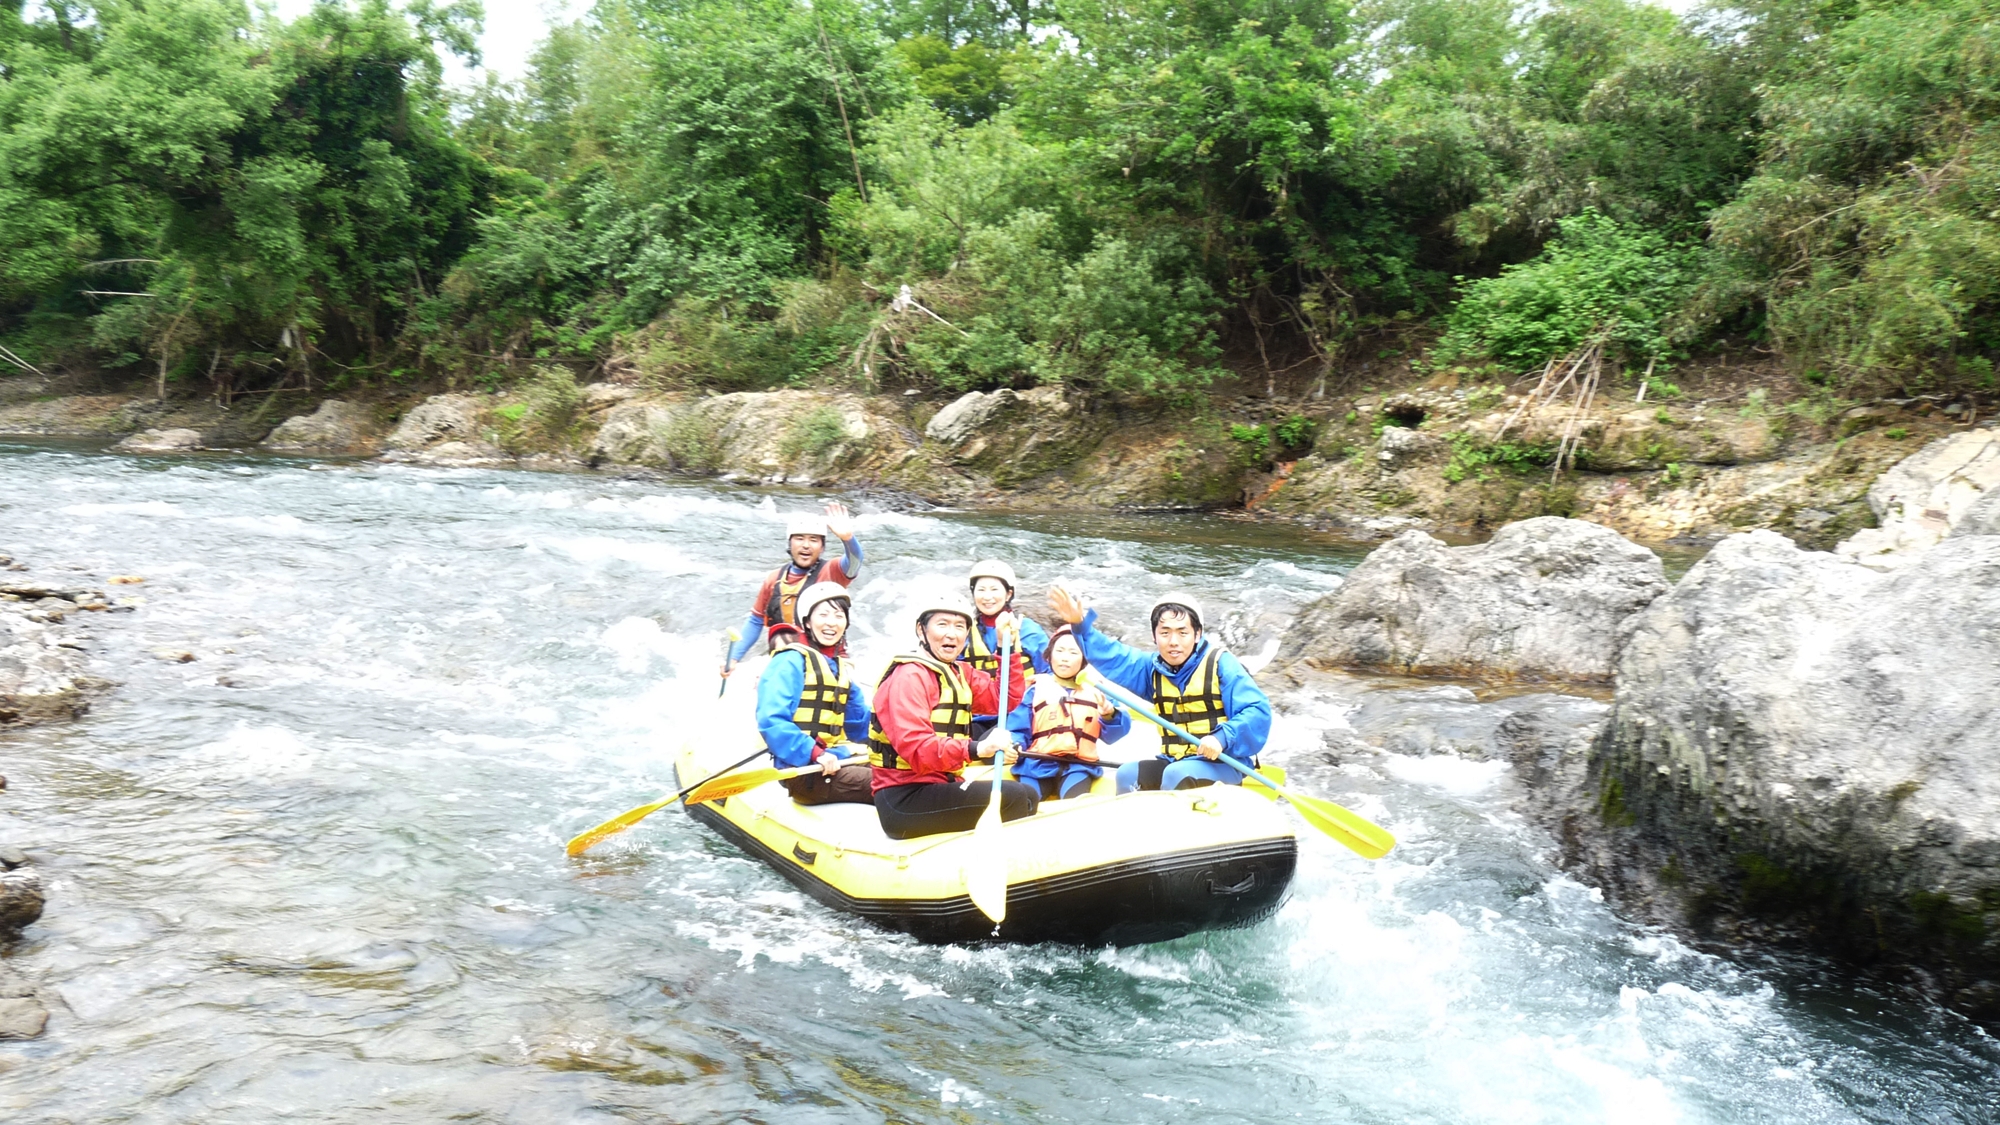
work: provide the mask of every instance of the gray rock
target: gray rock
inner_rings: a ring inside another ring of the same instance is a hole
[[[1669,589],[1659,557],[1605,528],[1581,521],[1544,517],[1508,525],[1483,546],[1451,547],[1420,531],[1408,531],[1371,553],[1337,590],[1302,610],[1285,635],[1278,655],[1281,661],[1304,660],[1316,666],[1412,675],[1536,681],[1602,682],[1611,679],[1623,631],[1632,615]]]
[[[1443,452],[1446,444],[1437,437],[1412,428],[1397,426],[1384,427],[1379,439],[1377,458],[1384,467],[1393,468],[1428,459]]]
[[[45,906],[40,874],[30,865],[0,872],[0,938],[9,937],[39,919]]]
[[[432,396],[409,411],[382,444],[391,451],[419,451],[444,442],[455,441],[469,443],[477,442],[481,439],[484,404],[477,396],[457,394]]]
[[[88,674],[85,653],[78,647],[72,631],[54,623],[61,618],[24,602],[0,602],[0,727],[76,717],[87,711],[91,695],[109,686],[108,682]]]
[[[0,869],[10,870],[23,866],[29,862],[29,857],[23,850],[11,845],[0,845]],[[0,789],[4,789],[4,785],[0,783]]]
[[[30,1039],[38,1037],[44,1030],[48,1016],[48,1011],[36,994],[33,984],[27,978],[0,963],[0,1039]]]
[[[944,407],[930,420],[925,429],[925,437],[947,446],[957,446],[963,444],[985,429],[996,414],[1020,400],[1013,390],[1003,388],[989,393],[969,392]]]
[[[327,400],[320,403],[314,414],[293,416],[281,424],[261,443],[263,448],[276,452],[343,453],[359,453],[368,451],[374,443],[373,419],[370,411],[354,404],[338,400]]]
[[[1964,513],[1952,528],[1947,537],[2000,535],[2000,487],[1984,492]]]
[[[1990,491],[2000,486],[2000,438],[1987,431],[1970,430],[1936,440],[1884,472],[1871,486],[1867,498],[1880,526],[1858,532],[1834,548],[1837,553],[1876,569],[1889,570],[1906,564],[1949,535]]]
[[[192,429],[177,428],[173,429],[147,429],[123,439],[111,447],[115,452],[146,453],[196,451],[203,448],[201,432]]]
[[[2000,536],[1948,539],[1887,575],[1799,547],[1771,532],[1759,531],[1728,538],[1639,616],[1618,666],[1618,694],[1608,726],[1593,753],[1594,808],[1583,814],[1605,830],[1584,865],[1626,905],[1647,916],[1729,936],[1795,938],[1828,953],[1920,981],[1977,1019],[2000,1019],[2000,764]]]

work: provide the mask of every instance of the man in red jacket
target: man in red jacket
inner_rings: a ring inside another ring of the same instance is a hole
[[[973,758],[989,759],[1004,749],[1011,756],[1011,742],[1003,726],[975,747],[969,736],[973,713],[1005,714],[1017,706],[1034,671],[1025,655],[1013,652],[1005,705],[1000,707],[997,677],[962,661],[974,615],[962,594],[952,593],[920,605],[917,621],[918,650],[892,659],[875,692],[869,736],[875,802],[881,824],[890,838],[901,839],[973,828],[990,801],[990,782],[961,783],[960,774]],[[1034,815],[1040,799],[1037,787],[1006,780],[1001,792],[1003,821]]]

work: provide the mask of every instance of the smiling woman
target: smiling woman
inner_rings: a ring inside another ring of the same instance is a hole
[[[836,908],[766,864],[763,846],[816,868],[866,858],[779,835],[738,839],[698,809],[745,821],[783,791],[774,786],[646,821],[576,862],[561,853],[571,833],[676,787],[675,766],[746,735],[715,708],[715,656],[801,497],[603,477],[230,458],[148,461],[0,445],[0,551],[85,581],[144,574],[143,607],[93,631],[92,669],[122,683],[79,722],[0,734],[0,842],[24,845],[46,878],[47,913],[0,956],[51,1000],[43,1039],[0,1045],[0,1117],[27,1125],[72,1121],[323,1122],[888,1120],[1401,1121],[1823,1125],[1911,1120],[1984,1124],[2000,1094],[1994,1042],[1947,1013],[1855,988],[1821,965],[1733,964],[1621,920],[1547,860],[1555,842],[1515,813],[1505,753],[1479,735],[1513,715],[1574,735],[1604,713],[1591,699],[1535,695],[1481,702],[1453,689],[1343,680],[1281,692],[1264,757],[1304,793],[1336,799],[1398,832],[1399,849],[1371,864],[1315,832],[1297,833],[1290,894],[1264,922],[1140,947],[931,945]],[[1208,635],[1250,652],[1352,565],[1353,554],[1283,529],[1187,516],[1142,522],[861,512],[871,571],[855,583],[850,655],[862,683],[911,643],[918,592],[930,581],[962,591],[968,566],[1002,553],[1027,573],[1065,576],[1140,641],[1152,601],[1181,588],[1204,603]],[[1292,814],[1246,788],[1145,794],[1193,846],[1245,808],[1287,833]],[[1232,903],[1248,873],[1219,867],[1184,883],[1205,902]],[[1072,814],[1057,800],[1004,832],[1059,831]],[[1414,733],[1443,731],[1494,760],[1466,761]],[[1122,830],[1077,837],[1074,848],[1122,846]],[[1008,917],[1035,916],[1024,888]]]

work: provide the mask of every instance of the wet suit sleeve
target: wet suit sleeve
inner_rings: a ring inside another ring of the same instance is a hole
[[[843,585],[849,584],[858,575],[865,560],[861,544],[857,537],[841,540],[844,551],[843,557],[835,563],[843,577]]]
[[[741,630],[741,636],[730,650],[729,659],[732,663],[743,659],[762,638],[766,624],[762,610],[768,605],[778,574],[774,570],[760,585],[754,602]]]
[[[1215,737],[1222,743],[1225,753],[1247,765],[1251,764],[1268,741],[1272,719],[1272,709],[1268,698],[1236,657],[1226,651],[1217,658],[1217,672],[1221,683],[1225,712],[1229,717],[1215,730]]]
[[[1105,636],[1094,629],[1097,616],[1096,610],[1086,610],[1085,619],[1073,629],[1094,674],[1107,679],[1143,699],[1151,698],[1155,656]]]
[[[1118,741],[1131,731],[1133,724],[1131,717],[1122,709],[1114,707],[1111,717],[1102,720],[1102,729],[1099,741],[1104,744]]]
[[[796,651],[776,654],[768,663],[757,684],[756,716],[758,728],[775,762],[782,767],[794,767],[809,764],[816,748],[814,741],[792,721],[801,700],[804,681],[804,659]]]
[[[918,773],[947,773],[959,770],[969,759],[970,741],[945,737],[936,733],[931,724],[930,715],[940,696],[936,675],[918,664],[898,665],[878,690],[875,714],[885,737],[905,764],[905,769]]]

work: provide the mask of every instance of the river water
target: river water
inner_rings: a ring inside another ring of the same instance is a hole
[[[778,553],[782,513],[805,499],[670,482],[237,458],[137,460],[70,448],[0,447],[0,549],[73,583],[142,574],[140,610],[90,619],[98,668],[123,683],[80,723],[0,735],[0,838],[30,845],[51,885],[47,916],[5,954],[58,999],[44,1039],[0,1045],[0,1116],[10,1122],[1119,1122],[1994,1122],[2000,1099],[2000,1046],[1949,1013],[1869,991],[1820,966],[1725,961],[1618,919],[1593,892],[1550,867],[1548,839],[1510,810],[1507,767],[1440,751],[1512,707],[1536,705],[1587,723],[1602,704],[1542,697],[1480,702],[1460,688],[1338,684],[1284,693],[1270,759],[1400,835],[1400,850],[1371,865],[1306,830],[1291,900],[1263,925],[1131,949],[924,947],[827,911],[678,812],[660,814],[579,862],[560,850],[572,833],[672,787],[664,751],[701,727],[721,639]],[[1254,654],[1301,601],[1333,587],[1357,554],[1301,535],[1212,520],[1005,519],[865,512],[856,632],[859,663],[880,663],[906,635],[903,579],[955,573],[986,554],[1011,558],[1033,587],[1065,573],[1096,594],[1111,625],[1130,627],[1157,593],[1184,584],[1209,599],[1232,645]]]

